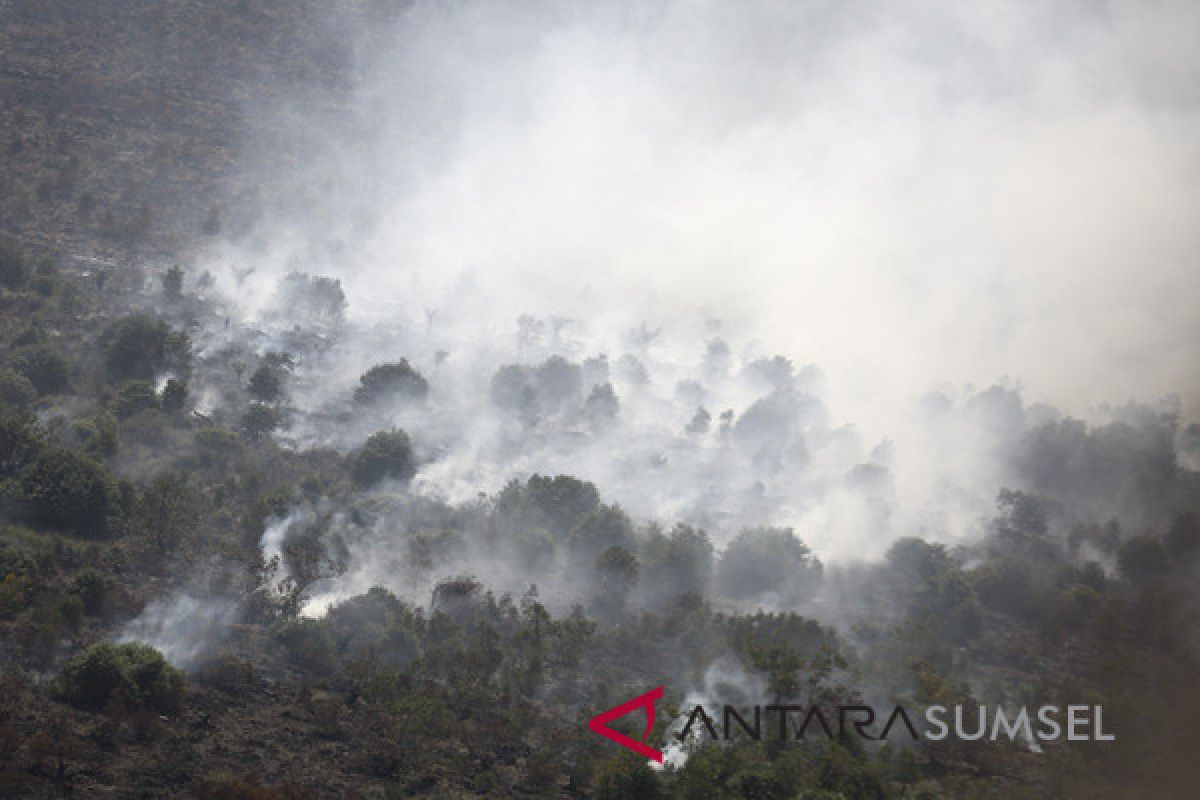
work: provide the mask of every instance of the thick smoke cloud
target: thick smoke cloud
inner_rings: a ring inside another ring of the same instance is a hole
[[[286,123],[311,152],[310,168],[281,177],[259,234],[261,278],[296,261],[344,276],[355,314],[419,322],[426,307],[475,336],[510,326],[515,311],[672,322],[707,312],[830,374],[843,402],[886,406],[896,398],[882,387],[924,388],[933,379],[987,384],[1004,374],[1018,377],[1033,395],[1084,411],[1091,403],[1178,390],[1194,401],[1190,372],[1198,330],[1189,300],[1197,295],[1197,60],[1191,42],[1200,20],[1187,5],[981,5],[938,11],[916,4],[751,4],[524,5],[519,8],[417,3],[360,44],[362,82],[353,104],[330,119],[311,119],[291,107]]]
[[[878,555],[898,536],[914,534],[949,540],[971,536],[1012,473],[1004,447],[1056,413],[1036,400],[1101,420],[1098,402],[1176,392],[1194,416],[1197,271],[1197,62],[1190,34],[1200,17],[1187,6],[979,6],[935,10],[919,4],[594,4],[419,4],[371,19],[357,42],[353,99],[331,115],[288,104],[257,112],[278,115],[277,137],[245,157],[264,187],[256,202],[243,201],[220,244],[197,256],[193,270],[212,272],[232,325],[198,338],[213,374],[230,353],[297,350],[289,435],[298,443],[355,447],[372,431],[398,424],[413,433],[423,464],[416,485],[460,502],[531,472],[579,474],[639,519],[682,520],[711,528],[719,546],[742,524],[792,525],[823,559]],[[430,379],[429,402],[365,409],[348,405],[359,375],[373,364],[404,357]],[[554,354],[580,365],[579,387],[539,387],[536,423],[494,401],[496,370],[518,364],[532,376]],[[307,321],[279,287],[296,270],[341,279],[349,305],[340,323]],[[370,537],[352,558],[345,586],[359,590],[378,554]],[[267,150],[299,154],[283,172],[265,168]],[[615,422],[602,424],[612,399],[586,397],[607,381],[616,399]],[[710,416],[707,430],[685,432],[701,405]],[[773,373],[768,360],[778,352],[793,360]]]

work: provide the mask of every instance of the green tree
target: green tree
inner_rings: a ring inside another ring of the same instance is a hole
[[[251,376],[247,388],[251,395],[261,402],[266,403],[274,403],[282,397],[282,377],[278,371],[265,364],[261,364]]]
[[[45,448],[47,439],[45,432],[31,413],[23,411],[14,414],[8,413],[0,413],[0,480],[14,477],[27,467]]]
[[[101,335],[101,342],[105,363],[115,378],[153,380],[157,374],[170,370],[185,376],[190,368],[190,345],[186,333],[173,331],[162,321],[141,313],[121,317],[109,325]]]
[[[16,408],[25,408],[33,404],[37,399],[38,394],[32,383],[27,377],[7,368],[0,368],[0,404],[6,405]]]
[[[71,374],[71,364],[54,346],[47,343],[39,343],[20,348],[15,355],[14,368],[29,381],[39,394],[44,395],[61,393],[69,387]]]
[[[161,556],[176,548],[185,541],[193,528],[200,507],[192,490],[184,480],[176,476],[164,475],[156,478],[146,489],[138,500],[136,513],[137,525]]]
[[[260,403],[255,403],[250,405],[241,420],[241,427],[246,436],[252,440],[259,440],[271,433],[279,427],[280,421],[278,413],[270,406]]]
[[[597,764],[593,776],[593,796],[598,800],[654,800],[664,796],[656,774],[649,767],[644,759],[619,754]]]
[[[585,515],[569,534],[568,545],[577,562],[590,567],[598,556],[612,547],[619,547],[631,552],[636,549],[632,525],[628,517],[618,506],[603,506]]]
[[[418,402],[423,402],[427,396],[429,389],[428,383],[422,375],[411,366],[407,359],[402,359],[398,362],[381,364],[372,367],[360,377],[360,384],[353,394],[356,403],[370,405],[389,400],[404,400]]]
[[[819,581],[823,567],[805,543],[798,538],[790,528],[768,528],[744,529],[729,545],[718,562],[716,575],[718,588],[725,596],[737,599],[749,599],[771,592],[794,597],[811,591]]]
[[[159,408],[159,398],[152,384],[147,381],[136,380],[125,383],[120,389],[114,402],[113,411],[118,418],[124,419],[132,416],[142,411]]]
[[[10,289],[18,289],[23,287],[29,276],[29,268],[28,259],[22,246],[16,240],[0,235],[0,286]]]
[[[616,421],[619,409],[619,402],[611,384],[606,382],[593,387],[584,404],[584,416],[593,427],[602,428]]]
[[[21,496],[35,522],[57,529],[101,533],[107,529],[107,517],[114,508],[116,491],[112,478],[102,466],[87,456],[65,448],[53,447],[43,451],[21,475]]]
[[[177,413],[185,407],[187,400],[187,385],[185,381],[172,378],[166,382],[161,394],[161,403],[163,410],[169,413]]]
[[[415,476],[417,465],[410,438],[402,429],[401,430],[381,431],[371,435],[360,449],[350,456],[350,466],[353,479],[359,486],[367,487],[372,486],[386,479],[392,479],[407,484]]]
[[[55,689],[61,698],[82,708],[100,709],[114,696],[164,712],[175,711],[181,703],[185,689],[184,675],[168,663],[161,653],[148,645],[133,642],[118,644],[104,642],[92,646],[66,663],[55,680]]]

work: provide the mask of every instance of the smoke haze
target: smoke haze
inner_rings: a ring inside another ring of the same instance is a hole
[[[942,380],[986,386],[1004,375],[1020,381],[1030,399],[1051,401],[1081,415],[1097,403],[1177,391],[1194,404],[1197,267],[1197,61],[1191,41],[1197,11],[1183,4],[1018,6],[1000,3],[938,12],[920,4],[755,4],[733,12],[720,4],[526,5],[417,4],[376,24],[357,46],[359,83],[352,104],[332,119],[308,117],[295,106],[276,110],[312,158],[285,176],[269,174],[261,223],[220,257],[256,263],[261,280],[295,266],[344,278],[354,317],[421,325],[424,309],[436,309],[438,323],[487,340],[523,313],[564,315],[620,330],[642,321],[678,332],[694,321],[717,317],[739,336],[823,369],[842,412],[861,423],[885,417],[900,402]]]
[[[398,426],[412,433],[420,457],[419,492],[460,504],[532,473],[579,475],[640,520],[705,527],[719,548],[747,525],[791,526],[826,561],[878,557],[901,535],[958,543],[978,536],[1001,487],[1029,484],[1014,458],[1025,433],[1066,413],[1101,424],[1115,418],[1105,401],[1148,400],[1171,414],[1194,413],[1196,324],[1188,298],[1198,296],[1195,59],[1177,21],[1195,13],[1177,8],[973,7],[969,13],[900,6],[758,4],[733,14],[718,4],[487,6],[420,3],[352,25],[350,100],[322,113],[282,99],[255,113],[270,120],[246,148],[245,170],[260,177],[262,191],[236,199],[224,237],[197,256],[191,271],[212,273],[221,306],[201,336],[200,409],[229,400],[229,361],[286,349],[298,355],[284,436],[299,445],[353,450],[373,431]],[[344,525],[348,574],[324,580],[310,611],[379,583],[421,603],[437,579],[472,572],[513,593],[535,581],[568,608],[573,589],[488,552],[468,552],[404,587],[395,535],[413,522],[390,510],[368,525]],[[374,364],[404,358],[430,379],[430,402],[347,407],[359,376]],[[338,279],[348,302],[344,316],[304,305],[295,271]],[[1147,510],[1128,505],[1102,511],[1141,525]]]

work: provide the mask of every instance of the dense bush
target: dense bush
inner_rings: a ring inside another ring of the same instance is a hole
[[[336,663],[335,650],[333,640],[325,624],[320,621],[309,619],[294,619],[282,623],[275,629],[275,636],[288,654],[293,664],[302,669],[317,673],[326,672],[333,668]]]
[[[803,594],[814,586],[821,576],[821,565],[804,542],[799,539],[790,528],[755,528],[744,530],[731,542],[718,563],[716,575],[718,589],[728,597],[742,599],[755,598],[771,592],[785,597]]]
[[[116,490],[113,479],[102,466],[87,456],[65,448],[51,447],[42,452],[22,473],[20,481],[20,496],[32,521],[57,529],[100,534],[106,530],[108,514],[114,509]]]
[[[170,370],[186,376],[190,359],[190,345],[186,334],[173,331],[163,322],[145,314],[132,314],[117,319],[105,329],[100,339],[106,365],[116,378],[151,380],[159,373]]]
[[[45,343],[38,343],[18,350],[14,360],[14,368],[30,382],[39,394],[43,395],[60,393],[66,390],[70,384],[71,370],[70,362],[52,345]]]
[[[117,417],[124,419],[145,410],[159,408],[159,398],[152,384],[148,381],[136,380],[125,383],[121,388],[114,403],[113,410]]]
[[[96,569],[89,567],[79,572],[72,581],[69,587],[69,594],[79,598],[83,611],[90,615],[97,616],[103,615],[108,608],[114,589],[114,582],[112,578]]]
[[[27,412],[14,414],[3,414],[0,418],[0,479],[15,477],[38,456],[46,445],[46,434],[33,415]]]
[[[286,378],[296,365],[290,354],[281,352],[267,352],[261,362],[250,378],[247,387],[249,393],[262,403],[275,403],[283,398]]]
[[[10,289],[17,289],[23,287],[29,276],[29,270],[28,259],[21,245],[16,241],[8,237],[0,236],[0,286]]]
[[[69,427],[71,443],[88,454],[98,459],[108,458],[116,454],[119,445],[118,426],[116,418],[106,411],[102,411],[91,417],[74,420]]]
[[[409,436],[403,430],[379,431],[369,437],[361,448],[350,457],[350,465],[353,478],[358,485],[366,487],[374,485],[386,479],[391,479],[406,483],[412,479],[416,471],[416,461]]]
[[[168,663],[159,651],[147,645],[133,642],[120,644],[105,642],[92,646],[66,663],[55,680],[55,687],[61,699],[83,708],[100,709],[113,697],[165,712],[176,710],[181,703],[185,689],[184,675]]]
[[[167,381],[161,393],[161,405],[163,410],[169,413],[174,413],[180,411],[185,407],[187,400],[187,385],[185,381],[172,378]]]
[[[406,359],[402,359],[398,362],[376,365],[361,376],[359,387],[354,391],[354,401],[361,404],[372,404],[389,400],[423,401],[428,394],[429,386],[424,377],[412,367]]]
[[[578,563],[590,565],[603,553],[611,547],[619,547],[631,552],[636,550],[632,523],[624,512],[616,506],[603,506],[585,515],[569,534],[568,544]]]
[[[260,403],[255,403],[250,405],[241,420],[241,430],[252,440],[258,440],[268,435],[279,427],[280,421],[278,412],[270,406]]]
[[[27,377],[7,368],[0,368],[0,404],[6,405],[16,408],[23,408],[33,404],[37,398],[37,392],[31,381]]]

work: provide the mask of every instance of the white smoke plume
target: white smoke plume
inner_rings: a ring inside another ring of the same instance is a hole
[[[1003,447],[1054,410],[1102,420],[1099,402],[1179,392],[1185,414],[1195,415],[1197,318],[1200,111],[1194,38],[1200,15],[1192,5],[978,4],[949,9],[913,3],[661,4],[417,3],[374,21],[358,43],[353,97],[333,115],[283,104],[273,139],[247,151],[246,169],[261,172],[264,189],[233,234],[195,257],[190,272],[213,274],[231,327],[215,324],[199,344],[214,364],[233,348],[297,350],[290,439],[351,449],[373,431],[397,425],[412,433],[422,458],[417,490],[462,502],[530,473],[568,473],[591,481],[638,519],[701,524],[721,544],[743,524],[788,524],[825,560],[877,556],[898,536],[916,534],[951,542],[971,536],[1010,475]],[[498,408],[491,398],[493,375],[506,363],[536,367],[554,354],[583,365],[581,382],[556,406],[543,400],[534,422]],[[428,404],[345,412],[358,376],[373,363],[410,360],[431,382]],[[318,596],[325,602],[400,575],[386,516],[348,546],[349,572]],[[349,301],[343,321],[306,322],[278,293],[292,271],[338,278]],[[618,406],[611,423],[587,414],[591,388],[610,381]],[[268,175],[267,149],[300,153],[287,171]],[[445,569],[484,572],[490,562],[472,555]],[[707,430],[686,431],[701,405],[711,415]],[[493,562],[488,577],[518,587],[529,575],[503,576]]]

